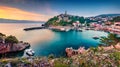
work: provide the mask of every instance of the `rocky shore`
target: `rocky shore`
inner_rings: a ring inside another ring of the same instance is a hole
[[[71,46],[70,48],[66,48],[65,51],[67,55],[67,57],[71,57],[75,55],[82,54],[90,50],[91,49],[86,49],[83,47],[77,48],[79,49],[73,49]],[[103,47],[105,46],[98,47],[99,50],[103,50],[102,49],[106,51],[113,50],[114,50],[114,48],[111,44],[111,46]],[[115,45],[116,49],[116,50],[120,50],[120,43],[119,43]]]
[[[23,43],[24,42],[20,42],[16,44],[13,44],[11,47],[11,44],[0,44],[0,56],[1,58],[4,54],[6,58],[7,56],[11,55],[12,57],[12,54],[22,51],[26,50],[25,49],[30,47],[30,44],[25,42]]]
[[[12,53],[16,53],[21,51],[25,50],[25,49],[30,47],[30,44],[26,42],[20,41],[14,36],[10,35],[11,36],[7,36],[4,34],[0,33],[0,57],[7,57],[8,53],[11,57],[12,55]],[[15,54],[15,55],[16,55],[17,54]]]
[[[42,57],[36,57],[20,58],[4,58],[0,59],[0,66],[3,67],[7,66],[16,67],[119,67],[120,65],[120,51],[115,49],[114,48],[109,50],[96,48],[90,48],[84,51],[82,51],[82,54],[80,51],[81,54],[72,55],[71,57],[64,57],[54,58],[54,56]],[[81,48],[78,49],[81,50],[79,49],[83,50],[83,47],[81,47]],[[65,49],[68,50],[72,50],[70,49]]]

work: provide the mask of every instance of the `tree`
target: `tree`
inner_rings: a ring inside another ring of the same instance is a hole
[[[116,16],[118,17],[112,18],[114,19],[110,21],[114,22],[120,22],[120,16]]]
[[[5,39],[5,43],[12,43],[10,44],[18,43],[18,39],[14,36],[10,35],[11,36],[7,36]]]
[[[100,42],[103,43],[101,44],[105,46],[109,46],[113,45],[114,48],[117,48],[115,46],[119,41],[120,43],[120,37],[117,37],[117,34],[110,34],[106,37],[101,37]]]
[[[97,47],[90,47],[90,51],[91,49],[95,54],[98,50],[98,48]]]
[[[0,36],[7,36],[5,34],[1,33],[0,32]]]
[[[4,40],[6,36],[5,34],[0,33],[0,43],[4,43]]]
[[[56,21],[58,20],[58,17],[54,16],[54,17],[49,19],[45,25],[47,26],[52,25],[56,25]]]
[[[52,55],[51,53],[48,57],[49,59],[53,59],[54,57],[53,53]]]

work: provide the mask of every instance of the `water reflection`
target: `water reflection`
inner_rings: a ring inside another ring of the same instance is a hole
[[[41,26],[41,23],[0,23],[0,32],[5,34],[8,35],[12,35],[16,36],[19,40],[30,42],[32,44],[33,44],[37,43],[41,41],[41,42],[44,41],[48,40],[54,35],[51,31],[46,29],[47,30],[41,30],[27,31],[27,32],[22,30],[25,28],[30,27]]]

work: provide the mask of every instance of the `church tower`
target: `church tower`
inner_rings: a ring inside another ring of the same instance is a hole
[[[68,22],[69,18],[68,14],[67,16],[67,12],[66,10],[64,16],[63,20],[67,22]]]
[[[67,15],[67,11],[65,11],[65,15]]]

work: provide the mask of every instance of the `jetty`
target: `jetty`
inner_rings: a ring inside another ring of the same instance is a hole
[[[26,28],[23,30],[27,31],[40,29],[45,29],[47,27],[43,26],[40,26],[42,27],[34,27]]]

